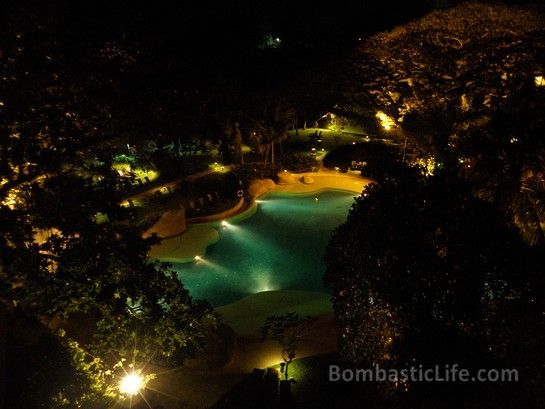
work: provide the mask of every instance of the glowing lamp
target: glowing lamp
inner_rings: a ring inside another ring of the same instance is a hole
[[[137,394],[144,386],[144,379],[139,375],[135,373],[131,373],[122,378],[119,384],[119,389],[121,393],[129,396],[133,396]]]

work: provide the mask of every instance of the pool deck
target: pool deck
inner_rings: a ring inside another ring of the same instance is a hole
[[[318,172],[295,173],[290,173],[297,181],[291,184],[277,184],[274,191],[299,194],[309,194],[316,193],[322,190],[329,189],[333,189],[361,193],[366,185],[372,183],[372,180],[353,173],[342,173],[322,168]],[[315,182],[307,185],[301,181],[304,176],[311,177]]]

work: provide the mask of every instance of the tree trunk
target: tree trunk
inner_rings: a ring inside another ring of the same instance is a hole
[[[266,168],[269,154],[270,146],[270,144],[267,144],[267,148],[265,154],[264,168]]]
[[[274,165],[274,141],[272,141],[271,144],[271,165]]]
[[[3,305],[0,302],[0,408],[4,407],[5,386],[6,374],[6,349],[7,319],[7,315]]]
[[[238,155],[240,159],[240,164],[243,165],[244,163],[244,158],[242,148],[242,138],[241,133],[238,122],[236,122],[235,125],[235,131],[234,129],[235,137],[235,148]]]

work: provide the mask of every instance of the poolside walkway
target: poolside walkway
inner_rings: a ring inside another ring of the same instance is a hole
[[[342,173],[324,168],[320,168],[317,172],[294,173],[290,173],[297,181],[292,184],[277,184],[275,190],[276,191],[295,193],[311,193],[326,189],[333,189],[344,190],[361,193],[366,185],[372,183],[371,179],[365,178],[359,175],[359,172],[355,173],[350,172]],[[309,184],[303,183],[302,180],[304,176],[312,178],[314,182]]]

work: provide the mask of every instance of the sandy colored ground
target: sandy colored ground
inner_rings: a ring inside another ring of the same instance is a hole
[[[249,336],[258,332],[267,317],[271,315],[282,315],[291,312],[295,312],[302,316],[317,316],[327,314],[332,312],[332,307],[329,294],[316,292],[300,291],[268,291],[254,294],[230,304],[216,308],[215,311],[221,315],[222,321],[234,329],[236,333],[242,336]]]
[[[185,233],[179,236],[172,238],[163,240],[159,245],[152,247],[150,253],[150,257],[157,259],[164,262],[189,262],[193,260],[196,255],[203,256],[206,252],[207,246],[216,242],[219,240],[219,233],[215,228],[208,224],[194,225],[189,226]]]
[[[186,229],[185,209],[170,210],[161,215],[160,219],[150,228],[143,234],[143,238],[147,238],[154,234],[163,239],[177,236],[183,233]]]
[[[297,181],[292,184],[285,184],[277,185],[274,191],[294,193],[303,193],[307,194],[319,191],[325,189],[333,189],[344,190],[361,193],[366,185],[372,182],[371,180],[360,176],[359,172],[355,173],[342,173],[322,168],[317,172],[309,172],[305,173],[291,174]],[[311,177],[315,183],[307,184],[303,183],[302,180],[304,176]]]

